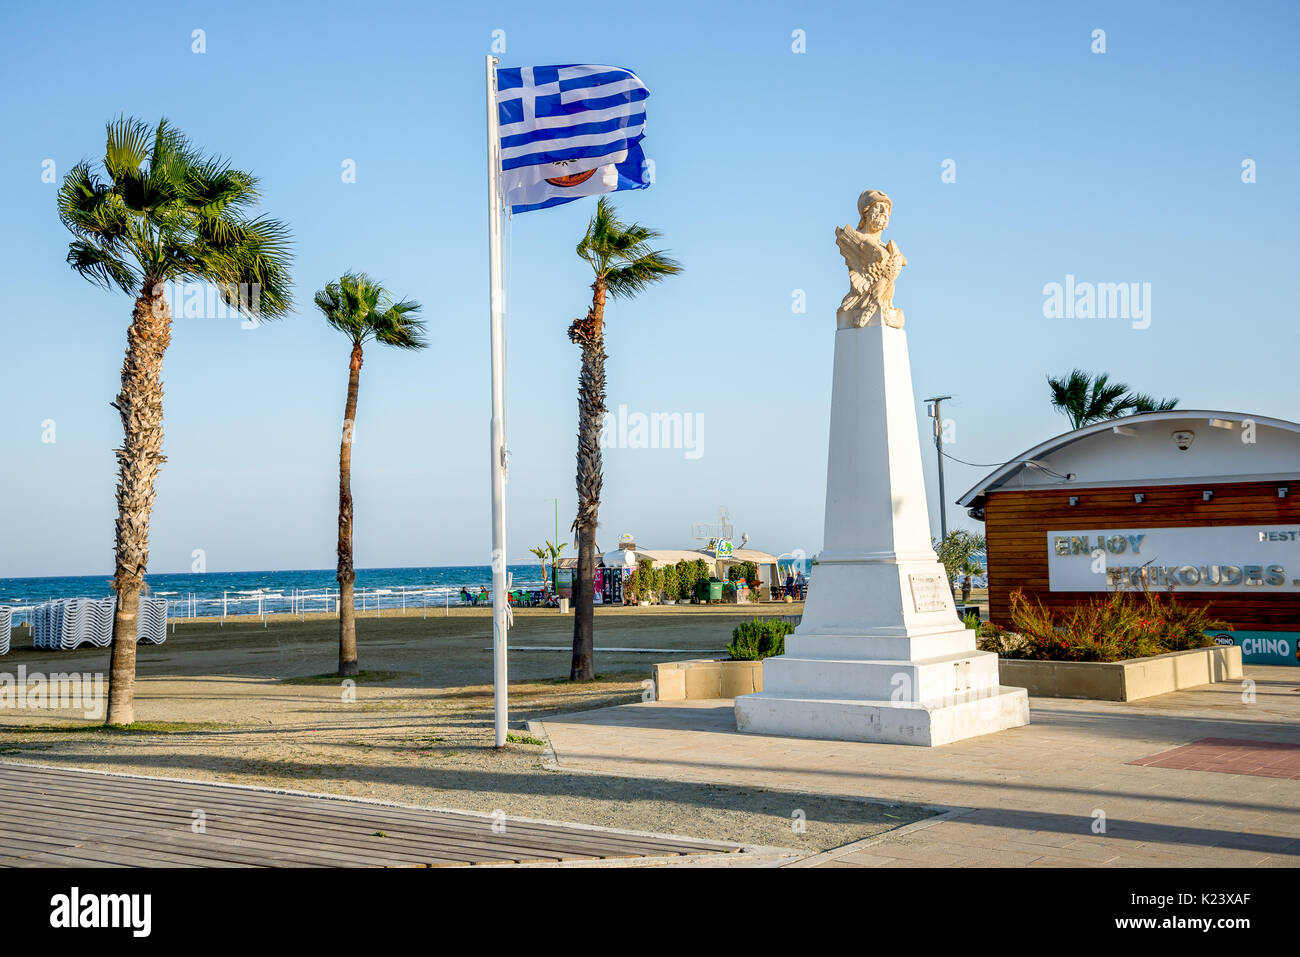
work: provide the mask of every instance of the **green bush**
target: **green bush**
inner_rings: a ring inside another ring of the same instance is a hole
[[[795,627],[791,622],[777,618],[755,618],[741,624],[733,630],[732,640],[728,647],[732,660],[758,660],[784,654],[784,644],[785,636],[793,632]]]
[[[695,577],[693,563],[683,560],[678,562],[675,568],[678,583],[677,598],[681,600],[689,600],[694,596]]]
[[[666,599],[671,600],[677,600],[679,592],[679,575],[677,565],[667,565],[661,570],[662,578],[662,590]]]

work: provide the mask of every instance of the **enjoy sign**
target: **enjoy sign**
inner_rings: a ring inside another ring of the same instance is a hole
[[[1047,536],[1049,583],[1051,591],[1178,590],[1210,592],[1300,593],[1300,526],[1271,525],[1048,531]]]

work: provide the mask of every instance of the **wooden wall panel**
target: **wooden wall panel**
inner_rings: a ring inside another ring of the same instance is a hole
[[[1098,592],[1050,592],[1046,535],[1051,530],[1300,524],[1300,480],[1298,476],[1285,498],[1277,497],[1278,482],[1159,486],[994,491],[986,497],[985,530],[988,546],[990,619],[1003,624],[1009,623],[1010,593],[1017,587],[1050,607],[1061,608],[1104,595]],[[1178,598],[1195,604],[1210,603],[1216,615],[1243,629],[1300,630],[1300,593],[1231,595],[1220,592],[1177,589]],[[1210,503],[1203,501],[1202,492],[1208,488],[1215,493]],[[1134,493],[1146,495],[1143,504],[1134,502]],[[1078,506],[1069,505],[1071,495],[1079,497]],[[1287,569],[1294,578],[1300,569]]]

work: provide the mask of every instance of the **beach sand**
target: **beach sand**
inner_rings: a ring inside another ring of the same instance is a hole
[[[359,682],[349,703],[337,678],[299,684],[292,680],[332,672],[337,662],[337,622],[323,616],[304,622],[284,616],[267,621],[181,622],[163,645],[139,647],[136,721],[181,723],[179,730],[105,731],[76,711],[0,709],[0,760],[249,784],[529,817],[818,851],[856,841],[929,815],[925,809],[819,796],[632,777],[609,777],[547,769],[541,744],[517,743],[493,748],[490,609],[428,610],[358,618],[359,663],[364,672],[388,672],[385,680]],[[569,652],[526,649],[571,645],[573,618],[551,610],[516,609],[510,660],[512,734],[525,736],[524,722],[562,713],[639,701],[653,662],[723,655],[732,627],[751,615],[798,615],[802,605],[774,604],[597,609],[596,683],[568,683]],[[0,673],[106,672],[109,651],[36,652],[23,628],[14,632],[13,651],[0,660]],[[682,649],[671,654],[601,652],[602,647]],[[797,810],[807,815],[802,835],[790,825]]]

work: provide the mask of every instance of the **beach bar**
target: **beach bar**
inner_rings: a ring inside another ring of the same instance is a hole
[[[1116,589],[1171,592],[1182,602],[1211,605],[1212,613],[1232,626],[1214,633],[1218,644],[1240,646],[1246,663],[1296,665],[1300,623],[1300,423],[1230,412],[1176,410],[1135,415],[1086,426],[1038,444],[988,475],[957,501],[985,525],[990,620],[1007,624],[1014,589],[1052,608],[1065,608]]]

